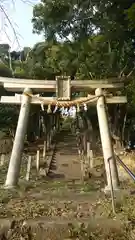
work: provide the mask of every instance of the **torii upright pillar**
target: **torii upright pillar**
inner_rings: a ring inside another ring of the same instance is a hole
[[[27,125],[29,116],[30,108],[31,97],[28,96],[27,93],[31,93],[31,89],[26,88],[24,91],[24,94],[22,98],[22,102],[19,117],[16,132],[15,138],[10,160],[9,165],[7,176],[5,184],[5,188],[12,188],[16,186],[18,182],[19,174],[20,174],[21,160],[24,144],[25,135],[27,130]]]
[[[109,160],[110,158],[110,162],[112,181],[113,189],[116,190],[119,188],[119,183],[117,167],[112,145],[110,134],[108,122],[106,110],[105,99],[103,95],[103,92],[101,88],[97,88],[99,89],[96,89],[95,94],[98,98],[97,103],[97,111],[99,124],[100,134],[102,146],[104,158],[105,167],[107,180],[107,185],[105,189],[105,191],[109,190],[110,192],[111,188],[111,183],[109,165]]]

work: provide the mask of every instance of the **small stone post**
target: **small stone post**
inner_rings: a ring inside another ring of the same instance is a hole
[[[40,150],[37,150],[36,161],[36,166],[37,172],[39,172],[40,166]]]
[[[45,160],[46,154],[46,141],[44,141],[43,148],[43,160]]]
[[[31,167],[32,156],[30,156],[28,157],[27,168],[26,177],[26,181],[29,181],[30,177],[30,173]]]
[[[89,169],[92,169],[94,167],[94,163],[93,152],[91,148],[91,144],[88,140],[87,145],[87,156]]]
[[[112,179],[113,189],[116,190],[119,188],[119,184],[118,173],[117,169],[116,162],[114,155],[111,139],[110,134],[108,122],[107,115],[106,111],[105,98],[103,95],[103,93],[102,89],[98,88],[100,89],[96,89],[95,93],[98,98],[97,101],[97,111],[99,124],[101,141],[102,145],[104,160],[106,172],[107,182],[107,186],[105,187],[105,191],[108,190],[110,191],[111,189],[111,181],[109,171],[109,164],[108,160],[111,156],[111,160],[110,163]]]
[[[9,164],[8,172],[7,175],[5,185],[6,188],[11,188],[17,185],[20,172],[21,163],[21,159],[23,150],[25,136],[27,129],[27,125],[29,116],[30,106],[31,97],[27,96],[28,95],[23,95],[21,107],[18,121],[15,138],[13,147]],[[24,91],[24,93],[31,93],[31,90],[26,88]]]
[[[5,162],[5,157],[6,155],[5,154],[1,154],[0,159],[0,166],[3,166]]]

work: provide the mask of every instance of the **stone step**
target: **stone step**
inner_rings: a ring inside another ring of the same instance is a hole
[[[52,161],[55,156],[54,157],[55,153],[55,148],[56,148],[55,144],[53,145],[52,146],[52,147],[50,151],[49,150],[49,155],[47,155],[45,161],[46,165],[45,170],[46,170],[46,174],[48,174],[51,164]]]
[[[9,219],[4,218],[0,218],[0,228],[5,227],[6,227],[10,228],[13,221],[22,223],[22,226],[28,225],[32,226],[39,225],[43,224],[47,226],[60,225],[68,225],[69,223],[76,224],[83,223],[87,223],[93,227],[95,228],[95,227],[99,226],[106,229],[107,227],[112,228],[116,227],[116,230],[121,228],[123,224],[122,223],[120,220],[121,219],[109,219],[104,217],[94,218],[82,218],[78,220],[79,219],[74,218],[70,219],[66,219],[63,217],[58,217],[60,216],[54,217],[46,217],[42,216],[44,217],[38,217],[34,219],[27,219],[27,220],[20,218],[12,219],[14,218],[7,218]]]
[[[21,219],[15,219],[15,221],[12,219],[0,219],[0,239],[13,240],[23,239],[23,240],[27,239],[54,240],[59,240],[64,239],[62,240],[81,239],[92,239],[115,239],[117,233],[117,236],[122,236],[122,233],[124,226],[120,220],[116,220],[104,218],[95,219],[93,218],[83,218],[78,221],[78,220],[74,218],[69,220],[58,217],[54,218],[42,217],[43,218],[30,219],[24,220],[26,219],[19,220]],[[127,239],[125,238],[116,238],[119,239]],[[93,238],[91,236],[96,236]],[[108,238],[111,236],[113,238]]]

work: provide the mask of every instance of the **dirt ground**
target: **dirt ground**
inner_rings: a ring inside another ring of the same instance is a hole
[[[71,239],[102,240],[128,240],[126,239],[135,240],[135,209],[134,188],[134,184],[128,180],[124,179],[120,186],[120,190],[115,193],[115,200],[116,214],[113,215],[110,196],[105,194],[102,190],[105,185],[105,177],[102,157],[97,157],[95,160],[95,166],[91,173],[90,178],[82,182],[81,177],[80,163],[77,154],[75,137],[66,132],[64,132],[57,136],[58,143],[56,145],[55,153],[50,167],[50,171],[47,177],[43,175],[41,170],[39,175],[37,173],[34,164],[31,170],[30,182],[25,181],[27,158],[23,156],[23,162],[20,177],[19,187],[15,189],[9,190],[3,189],[3,185],[7,171],[8,161],[0,168],[0,182],[1,186],[0,193],[0,240],[27,240],[67,240]],[[42,169],[44,169],[44,162],[42,165]]]

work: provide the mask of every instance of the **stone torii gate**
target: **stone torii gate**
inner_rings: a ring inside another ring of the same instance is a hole
[[[54,105],[63,106],[68,103],[69,106],[74,105],[86,103],[89,104],[93,100],[97,102],[97,110],[100,132],[102,146],[105,166],[107,179],[107,185],[106,187],[109,191],[111,188],[111,181],[109,171],[109,166],[108,159],[111,158],[111,164],[110,162],[111,169],[113,189],[119,189],[119,182],[117,169],[111,141],[110,133],[106,111],[106,104],[126,103],[127,101],[126,96],[114,96],[110,93],[105,96],[104,89],[109,89],[112,93],[117,89],[124,88],[124,83],[117,80],[119,79],[97,80],[76,80],[70,81],[70,77],[57,77],[56,81],[38,80],[20,79],[16,79],[4,78],[0,77],[0,87],[9,92],[18,93],[14,96],[1,96],[1,103],[6,104],[19,104],[21,105],[19,117],[12,151],[7,174],[5,185],[6,188],[11,188],[17,185],[20,171],[22,152],[23,152],[24,140],[26,132],[30,108],[30,104],[50,105]],[[71,100],[71,92],[79,92],[81,91],[89,93],[86,98],[77,99]],[[56,97],[40,97],[39,94],[45,92],[52,92],[56,93]],[[19,94],[21,91],[24,94]],[[37,93],[39,95],[33,95]],[[92,92],[95,91],[95,94]]]

